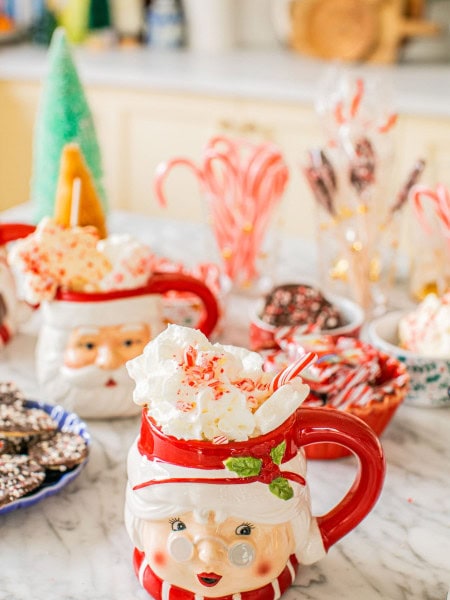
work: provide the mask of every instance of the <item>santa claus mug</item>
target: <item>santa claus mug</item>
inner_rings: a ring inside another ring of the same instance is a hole
[[[128,532],[134,544],[134,568],[142,586],[156,600],[215,598],[231,600],[276,600],[293,583],[299,564],[310,564],[323,557],[331,546],[356,526],[372,509],[382,488],[385,469],[383,453],[378,439],[367,425],[353,416],[332,410],[299,407],[278,429],[247,441],[218,444],[205,441],[182,440],[163,434],[144,410],[139,437],[129,451],[125,519]],[[313,516],[307,483],[304,446],[322,442],[342,444],[359,458],[354,484],[337,505],[324,516]]]
[[[126,370],[125,363],[140,354],[147,343],[166,327],[163,317],[162,295],[170,291],[187,292],[198,297],[203,306],[203,315],[196,327],[209,336],[217,323],[219,312],[215,296],[203,282],[191,276],[174,273],[154,273],[143,287],[105,292],[89,293],[59,290],[54,300],[41,304],[42,320],[36,350],[36,372],[42,395],[48,402],[59,404],[85,418],[105,418],[126,417],[138,414],[140,408],[132,401],[133,383]]]

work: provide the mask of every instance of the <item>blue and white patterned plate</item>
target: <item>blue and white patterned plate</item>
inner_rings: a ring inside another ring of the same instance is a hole
[[[45,498],[57,493],[77,477],[87,462],[87,457],[84,462],[69,471],[63,472],[55,472],[51,477],[47,476],[42,485],[32,492],[0,508],[0,515],[21,508],[25,508],[35,504]],[[82,436],[88,445],[90,444],[90,436],[88,432],[86,424],[74,413],[67,412],[61,406],[42,403],[37,401],[27,400],[24,405],[28,408],[38,408],[45,411],[48,414],[57,422],[59,431],[76,433]]]

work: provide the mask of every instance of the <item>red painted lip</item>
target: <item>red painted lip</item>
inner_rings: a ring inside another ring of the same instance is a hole
[[[105,384],[105,387],[113,387],[117,386],[117,382],[114,379],[110,378],[110,380],[109,378]]]
[[[196,576],[201,584],[207,587],[211,587],[215,586],[221,579],[223,577],[219,575],[214,573],[201,573]]]

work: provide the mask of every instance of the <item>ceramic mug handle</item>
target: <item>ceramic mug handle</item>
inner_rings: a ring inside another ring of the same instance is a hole
[[[27,224],[17,223],[0,223],[0,246],[5,245],[10,242],[20,239],[29,235],[35,231],[35,226]]]
[[[187,275],[176,273],[155,273],[150,279],[146,287],[149,293],[156,294],[162,294],[166,292],[173,291],[186,292],[191,293],[198,297],[202,302],[205,310],[203,315],[196,327],[198,329],[207,336],[211,333],[216,325],[219,318],[219,310],[216,298],[207,285],[198,279]]]
[[[385,463],[383,451],[377,436],[368,425],[361,420],[353,416],[337,410],[317,409],[305,407],[298,411],[298,425],[296,441],[302,447],[311,444],[321,442],[336,443],[344,446],[355,454],[359,462],[358,470],[353,484],[341,501],[325,515],[317,517],[317,521],[326,551],[341,538],[354,528],[370,511],[378,498],[382,488],[385,472]]]

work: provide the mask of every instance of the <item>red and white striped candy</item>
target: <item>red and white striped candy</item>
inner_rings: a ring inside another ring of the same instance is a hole
[[[364,365],[350,371],[346,380],[343,384],[341,389],[333,398],[333,406],[343,406],[348,399],[351,402],[355,401],[359,396],[360,392],[352,393],[359,385],[367,382],[369,374],[369,369]]]
[[[272,393],[292,380],[300,375],[300,374],[308,365],[317,360],[317,356],[315,353],[309,352],[278,373],[272,381],[269,388]]]
[[[228,438],[224,435],[217,435],[212,439],[213,444],[226,444],[229,442]]]
[[[184,355],[183,356],[184,362],[187,366],[191,367],[195,365],[197,356],[197,351],[193,346],[189,345],[184,351]]]

